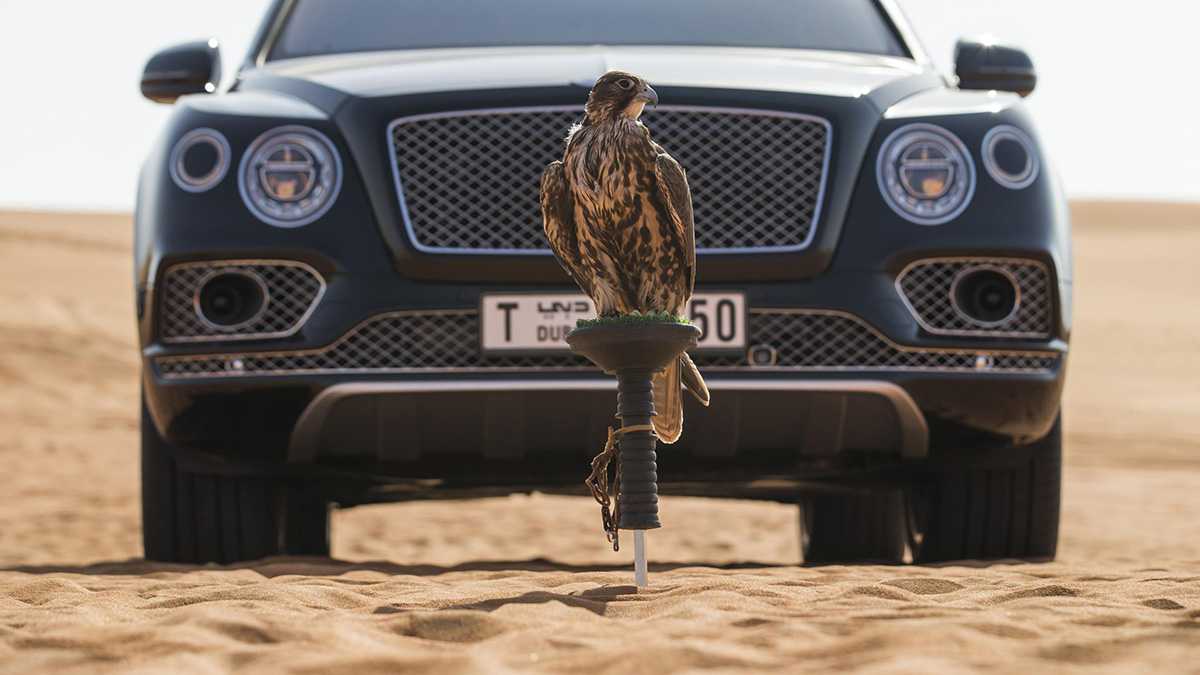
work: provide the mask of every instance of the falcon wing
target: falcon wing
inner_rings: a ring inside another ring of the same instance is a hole
[[[574,222],[574,207],[571,192],[566,182],[562,161],[554,161],[548,165],[541,178],[540,198],[545,234],[552,250],[560,264],[577,285],[590,297],[592,293],[592,281],[582,263],[577,231]]]
[[[655,169],[659,194],[667,206],[673,223],[677,230],[684,247],[688,268],[686,272],[689,294],[694,290],[695,280],[696,260],[693,211],[690,192],[684,171],[678,162],[668,154],[661,152],[657,156]]]

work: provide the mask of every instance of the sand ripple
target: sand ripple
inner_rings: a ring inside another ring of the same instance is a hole
[[[1200,672],[1200,543],[1195,518],[1200,502],[1200,440],[1194,416],[1200,396],[1200,315],[1186,313],[1200,284],[1200,228],[1139,225],[1079,228],[1076,321],[1065,419],[1067,436],[1066,496],[1059,563],[933,567],[799,567],[795,510],[784,505],[664,499],[665,529],[652,533],[652,587],[639,593],[631,585],[627,554],[606,551],[592,504],[584,499],[541,496],[362,508],[336,515],[334,552],[342,561],[278,558],[230,568],[151,565],[140,561],[137,481],[137,366],[129,273],[128,219],[0,214],[0,531],[0,673],[216,673],[232,671],[318,673],[723,673],[770,670],[878,673],[979,672]]]
[[[548,672],[645,672],[782,668],[803,664],[806,668],[895,672],[992,664],[1016,671],[1104,662],[1116,673],[1135,664],[1171,669],[1181,654],[1196,655],[1200,626],[1200,563],[1169,577],[1150,570],[1109,578],[1066,564],[934,568],[743,566],[733,568],[657,565],[651,588],[637,593],[625,569],[587,568],[539,561],[478,563],[449,567],[275,559],[244,568],[188,570],[132,562],[66,572],[33,569],[0,573],[0,642],[9,653],[0,672],[50,667],[58,671],[243,669],[362,673],[432,670],[439,672],[488,673],[530,669]]]

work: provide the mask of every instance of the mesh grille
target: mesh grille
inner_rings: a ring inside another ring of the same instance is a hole
[[[1051,334],[1052,297],[1048,270],[1042,263],[1029,260],[989,258],[924,259],[908,266],[897,279],[897,287],[913,315],[924,329],[933,334],[973,336],[1023,337],[1045,338]],[[997,325],[982,324],[961,313],[956,307],[953,299],[954,281],[965,271],[979,268],[996,270],[1011,276],[1016,282],[1019,292],[1019,303],[1013,316]]]
[[[464,112],[405,118],[394,121],[391,131],[398,182],[410,235],[418,247],[441,252],[548,252],[538,202],[540,175],[549,162],[561,158],[566,130],[581,117],[581,107]],[[702,252],[770,248],[803,248],[810,242],[820,210],[830,133],[827,121],[798,114],[663,106],[642,116],[653,137],[685,167],[693,195],[697,246]]]
[[[225,341],[284,337],[295,333],[308,318],[325,289],[324,281],[317,272],[307,265],[292,261],[221,261],[174,265],[165,272],[161,286],[160,317],[159,322],[162,339],[166,342]],[[266,290],[266,302],[260,315],[243,325],[233,328],[221,328],[202,320],[195,308],[195,299],[198,291],[205,281],[216,275],[230,272],[244,274],[258,280]]]
[[[335,343],[317,350],[219,355],[163,357],[156,360],[160,373],[166,378],[311,373],[406,373],[462,371],[594,371],[584,359],[566,353],[537,356],[488,356],[480,353],[478,316],[474,309],[418,312],[399,312],[377,316],[357,326]],[[917,349],[895,345],[857,316],[817,310],[759,310],[750,316],[751,344],[773,347],[778,357],[774,367],[750,367],[744,357],[697,355],[696,360],[701,369],[718,371],[873,370],[1049,372],[1057,366],[1060,357],[1054,352],[981,352],[973,350]]]
[[[751,320],[751,344],[772,347],[777,357],[775,369],[836,370],[991,371],[1018,372],[1040,372],[1054,370],[1059,356],[1050,352],[989,351],[916,348],[896,345],[860,318],[844,313],[815,310],[770,310],[753,314]],[[711,359],[710,367],[745,367],[745,358]]]

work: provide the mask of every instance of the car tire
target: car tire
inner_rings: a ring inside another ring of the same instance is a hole
[[[915,563],[934,563],[968,559],[981,560],[1015,559],[1038,560],[1052,559],[1056,556],[1061,502],[1062,433],[1060,416],[1049,434],[1041,440],[1023,447],[964,453],[921,476],[908,492],[910,545]]]
[[[179,466],[169,445],[157,432],[143,401],[141,416],[141,471],[143,539],[145,559],[155,561],[201,564],[212,562],[226,564],[283,554],[329,556],[330,504],[319,497],[306,494],[278,479],[266,477],[191,472]]]
[[[905,520],[906,513],[903,493],[897,491],[886,492],[824,493],[804,496],[801,502],[801,543],[804,564],[859,563],[870,562],[888,564],[898,564],[904,561],[907,531]]]

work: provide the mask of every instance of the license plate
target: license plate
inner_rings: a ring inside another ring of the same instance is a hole
[[[481,347],[486,352],[560,352],[570,350],[564,338],[575,326],[577,320],[595,318],[595,309],[591,299],[581,294],[484,294],[481,303]],[[727,292],[697,293],[690,302],[687,318],[703,332],[696,349],[707,351],[741,351],[745,349],[747,338],[745,297],[743,293]]]

